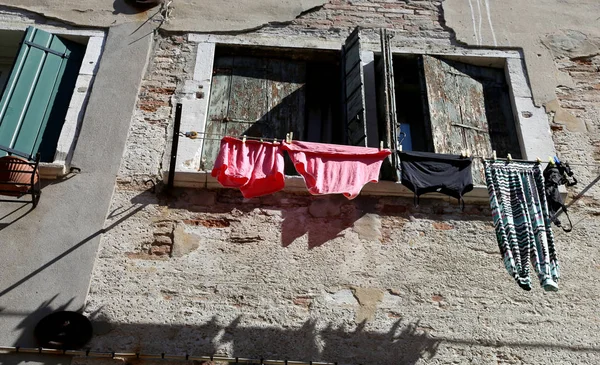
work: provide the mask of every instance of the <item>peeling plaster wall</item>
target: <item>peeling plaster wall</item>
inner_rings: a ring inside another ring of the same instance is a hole
[[[571,214],[577,228],[569,235],[556,230],[563,277],[559,293],[545,293],[538,287],[524,293],[505,272],[498,250],[488,205],[468,205],[463,213],[456,204],[422,199],[420,207],[413,207],[412,199],[362,196],[351,202],[342,197],[281,193],[245,201],[235,190],[179,189],[168,193],[159,186],[154,194],[143,182],[150,178],[161,179],[163,156],[167,151],[168,120],[173,116],[173,104],[193,75],[195,45],[179,35],[157,35],[151,63],[141,89],[104,234],[95,267],[86,310],[94,322],[97,334],[90,346],[96,350],[178,354],[221,354],[244,357],[336,361],[341,364],[494,363],[534,364],[557,363],[598,363],[600,356],[596,294],[600,288],[600,247],[600,191],[596,186],[572,207]],[[389,0],[351,1],[333,0],[321,9],[304,15],[284,26],[267,26],[255,34],[278,36],[306,34],[341,43],[353,26],[388,27],[398,30],[397,42],[415,42],[441,47],[456,42],[443,21],[440,1],[393,2]],[[551,63],[572,78],[571,86],[558,89],[559,104],[586,121],[586,138],[554,120],[553,131],[560,154],[576,162],[600,156],[597,84],[599,57],[576,61],[566,57]],[[581,182],[571,193],[579,192],[597,175],[597,170],[574,167]],[[77,364],[108,363],[112,361],[76,359]]]
[[[553,58],[558,57],[591,57],[600,54],[600,3],[595,0],[575,0],[553,1],[536,0],[526,1],[515,0],[499,1],[477,0],[444,0],[443,7],[447,25],[455,31],[457,42],[477,46],[498,46],[523,48],[528,71],[535,101],[538,107],[556,99],[555,91],[557,86],[575,86],[572,78],[555,66]]]
[[[210,1],[175,0],[171,5],[170,20],[163,28],[175,31],[215,32],[249,30],[259,28],[268,23],[277,23],[290,21],[300,14],[313,8],[323,5],[324,0],[262,0],[258,1],[250,0]],[[118,0],[87,0],[83,1],[73,0],[56,1],[24,0],[1,0],[0,4],[40,14],[49,19],[57,19],[73,25],[93,27],[108,27],[127,22],[138,21],[143,21],[150,18],[158,22],[161,16],[156,14],[159,8],[143,9],[136,8],[130,5],[134,1]]]
[[[338,362],[342,364],[493,363],[534,364],[557,363],[599,363],[597,293],[600,289],[600,188],[594,187],[570,209],[575,228],[569,235],[556,230],[563,279],[559,293],[545,293],[538,287],[524,293],[505,272],[496,243],[488,206],[469,204],[463,212],[457,204],[424,199],[414,208],[412,199],[362,196],[352,201],[336,196],[315,197],[307,194],[280,193],[247,201],[235,190],[178,189],[167,193],[160,184],[154,192],[143,182],[162,177],[164,155],[168,153],[168,130],[175,100],[182,94],[185,81],[192,79],[197,45],[187,41],[186,36],[156,33],[151,60],[141,86],[91,282],[85,311],[94,322],[95,336],[89,346],[95,350],[199,355],[219,353],[233,356]],[[548,62],[527,64],[534,87],[553,70],[565,81],[551,87],[555,104],[547,104],[557,149],[563,158],[582,163],[600,157],[600,56],[594,55],[595,42],[592,29],[569,30],[581,25],[574,21],[558,32],[540,32],[538,39],[553,50]],[[432,47],[444,47],[459,41],[489,43],[494,38],[483,30],[475,37],[456,24],[460,13],[452,0],[443,3],[450,23],[457,29],[457,40],[446,24],[440,1],[332,0],[323,7],[294,18],[296,14],[312,5],[288,8],[288,23],[267,25],[253,34],[275,36],[306,35],[341,43],[353,26],[394,28],[398,33],[393,42],[426,44]],[[85,11],[90,3],[62,2],[50,11],[38,2],[13,2],[73,22],[106,24],[111,2],[95,3],[93,12]],[[571,190],[571,197],[584,189],[600,172],[597,168],[573,166],[581,183]],[[173,27],[192,4],[176,0]],[[490,14],[498,44],[510,39]],[[79,359],[74,364],[111,364],[123,361]],[[118,14],[112,19],[121,22],[137,16]],[[224,22],[218,25],[233,30],[233,23]],[[520,8],[521,15],[536,12]],[[193,27],[210,27],[200,22]]]

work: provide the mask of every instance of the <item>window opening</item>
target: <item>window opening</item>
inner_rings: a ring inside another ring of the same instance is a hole
[[[57,145],[85,52],[86,46],[29,26],[24,35],[20,32],[14,32],[3,41],[1,58],[6,61],[12,57],[10,72],[6,74],[6,68],[1,68],[2,75],[8,74],[8,77],[0,76],[0,80],[3,84],[3,90],[0,102],[0,145],[31,155],[41,152],[41,162],[50,162],[54,160]],[[14,42],[20,34],[19,42]]]
[[[341,124],[341,97],[339,52],[323,51],[292,52],[280,49],[263,49],[221,46],[216,48],[206,130],[209,135],[223,136],[228,135],[285,139],[287,132],[293,132],[298,139],[325,143],[342,143]],[[203,145],[202,158],[202,170],[211,170],[219,149],[219,140],[206,140]],[[290,161],[286,159],[286,174],[297,174]]]

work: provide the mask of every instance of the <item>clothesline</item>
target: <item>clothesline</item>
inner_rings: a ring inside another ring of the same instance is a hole
[[[223,135],[207,133],[205,132],[190,131],[188,132],[180,132],[179,135],[185,137],[192,139],[212,140],[216,140],[220,141],[225,136]],[[261,141],[273,142],[275,143],[285,141],[288,137],[291,138],[289,135],[291,133],[293,136],[293,132],[291,132],[284,138],[278,138],[256,137],[244,135],[235,138]],[[208,138],[204,136],[215,136],[220,138]],[[205,135],[201,137],[199,135]]]
[[[191,131],[187,132],[180,132],[178,135],[192,139],[196,139],[220,141],[224,136],[222,135],[204,132]],[[538,163],[542,163],[544,160],[529,160],[512,158],[508,156],[505,158],[500,158],[493,156],[464,156],[466,157],[470,157],[474,159],[479,159],[483,161],[504,161],[509,162]],[[235,138],[267,142],[273,142],[275,143],[284,141],[289,137],[289,133],[285,138],[279,138],[256,137],[244,135]],[[582,163],[565,161],[565,163],[575,166],[595,166],[600,167],[600,163]],[[402,152],[402,148],[398,149],[388,149],[392,152]],[[219,138],[206,137],[208,136],[215,136]],[[293,136],[293,132],[289,132],[291,133]]]

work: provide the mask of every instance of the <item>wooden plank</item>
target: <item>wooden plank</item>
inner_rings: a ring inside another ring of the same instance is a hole
[[[215,60],[213,74],[211,84],[207,123],[205,129],[207,137],[203,142],[200,165],[200,170],[207,171],[211,171],[219,151],[220,145],[220,138],[226,135],[226,119],[228,111],[233,61],[233,57],[217,57]]]
[[[430,56],[423,56],[423,61],[429,105],[431,127],[435,152],[458,154],[462,151],[469,149],[472,154],[479,156],[490,156],[492,151],[485,109],[485,102],[482,84],[469,75],[441,60]],[[473,164],[473,176],[474,184],[485,184],[481,162],[476,159]]]
[[[396,100],[393,67],[393,57],[390,49],[389,40],[389,36],[384,28],[380,30],[381,54],[381,67],[380,89],[381,87],[380,97],[383,97],[382,104],[383,110],[381,111],[384,122],[385,130],[385,143],[387,147],[397,151],[398,147],[398,141],[399,125],[397,121],[396,108]],[[384,178],[398,181],[398,168],[397,154],[393,153],[387,158],[382,170]]]
[[[267,122],[271,129],[270,138],[284,138],[288,132],[293,132],[295,136],[300,139],[304,139],[305,131],[305,105],[306,63],[283,60],[270,59],[268,66],[269,73],[268,80],[268,120]]]
[[[200,169],[202,171],[211,171],[220,149],[220,138],[217,136],[224,136],[225,134],[227,124],[222,121],[216,120],[208,120],[205,132],[210,136],[204,140],[201,156]]]
[[[346,101],[346,107],[348,115],[347,123],[349,124],[358,121],[364,126],[364,110],[365,106],[362,92],[362,88],[355,90],[347,96],[349,97]],[[352,114],[355,118],[349,118]]]
[[[248,57],[236,57],[234,60],[233,70],[231,78],[231,87],[229,101],[229,107],[227,115],[227,119],[242,121],[257,121],[265,118],[268,110],[267,105],[267,89],[266,71],[263,59]]]
[[[361,77],[361,73],[357,72],[355,72],[347,76],[346,81],[346,90],[348,90],[347,94],[350,95],[355,95],[356,93],[360,91],[363,86],[363,78]]]
[[[347,143],[351,145],[367,146],[367,128],[365,116],[364,75],[360,57],[361,53],[359,28],[356,28],[347,39],[343,49],[344,79],[345,119],[347,139]]]
[[[228,115],[229,102],[232,68],[215,68],[215,70],[212,77],[207,121],[223,121]]]

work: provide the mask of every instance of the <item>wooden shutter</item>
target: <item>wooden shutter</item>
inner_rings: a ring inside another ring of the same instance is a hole
[[[52,161],[74,87],[83,56],[85,47],[32,27],[28,27],[18,54],[0,100],[0,145],[6,146],[27,154],[34,155],[39,151],[43,161]]]
[[[348,37],[342,49],[342,53],[343,65],[342,70],[343,76],[342,80],[344,87],[345,120],[346,130],[346,140],[349,145],[360,146],[367,146],[367,128],[365,115],[364,75],[361,60],[360,33],[358,26]]]
[[[463,150],[470,150],[473,155],[482,156],[490,156],[492,151],[488,123],[485,110],[484,92],[482,83],[457,68],[442,60],[429,56],[422,56],[429,109],[434,151],[438,153],[446,153],[459,154]],[[475,185],[485,185],[481,162],[477,158],[473,164],[473,179]]]
[[[389,40],[391,36],[386,29],[380,29],[381,55],[377,67],[377,89],[378,111],[381,126],[379,135],[383,137],[386,147],[390,148],[394,151],[387,159],[382,168],[383,179],[398,181],[398,161],[396,152],[398,148],[398,136],[400,127],[397,121],[395,87],[393,65],[393,59]]]
[[[306,64],[302,62],[266,58],[235,56],[220,56],[215,59],[211,88],[206,131],[210,135],[203,145],[201,170],[211,170],[219,150],[219,138],[227,135],[237,137],[243,135],[259,137],[284,139],[287,132],[294,132],[295,138],[303,138],[305,127],[305,98]]]

